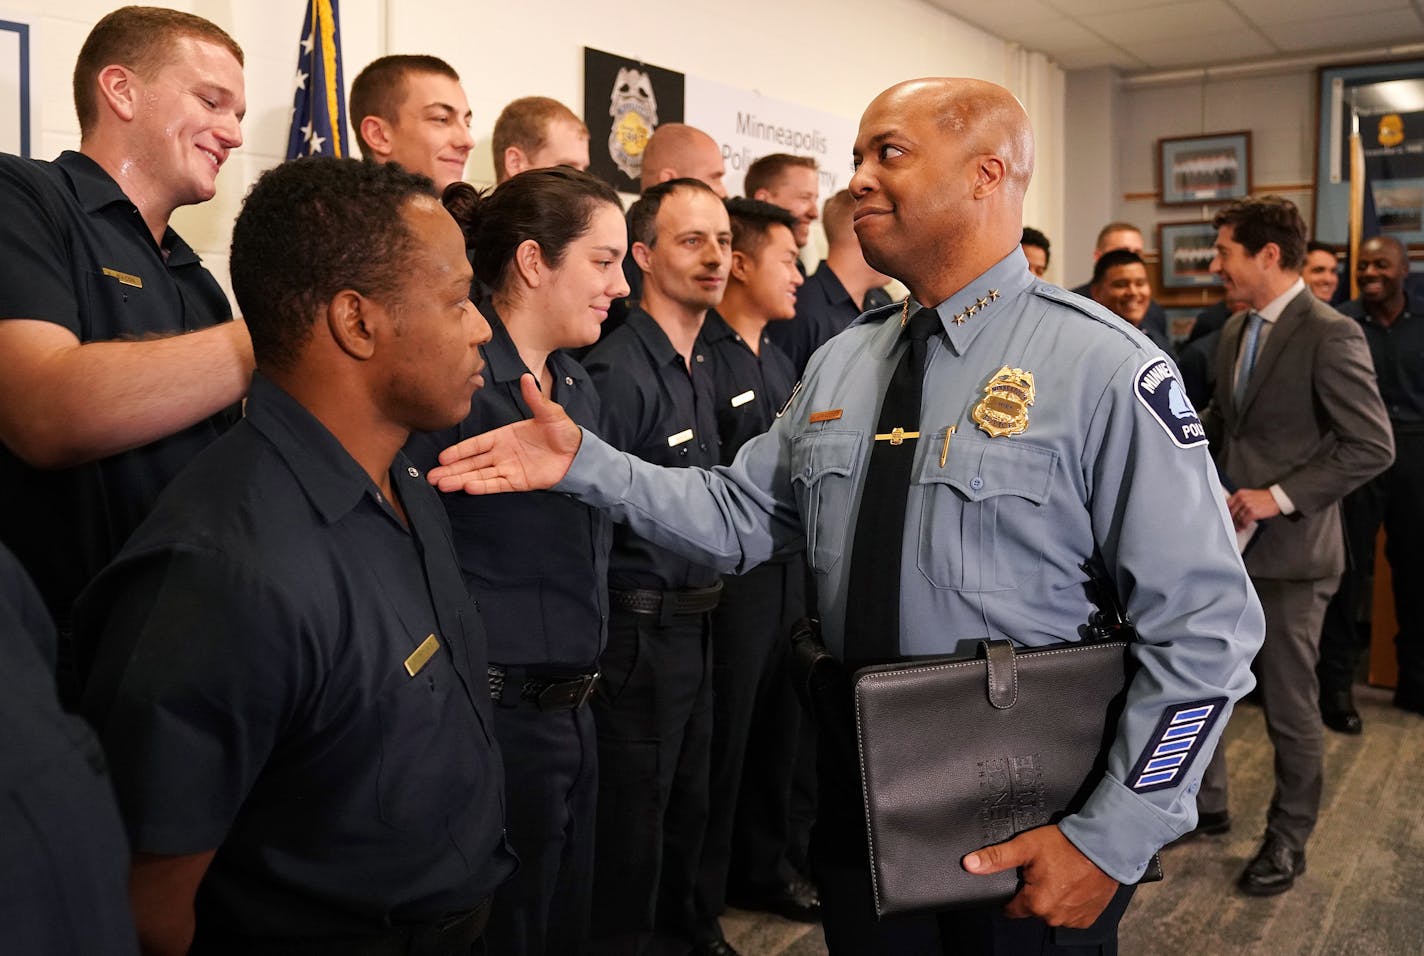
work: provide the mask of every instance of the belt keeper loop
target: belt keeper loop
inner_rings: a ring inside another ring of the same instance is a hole
[[[659,616],[659,626],[665,628],[672,625],[678,612],[678,592],[664,589],[661,593]]]

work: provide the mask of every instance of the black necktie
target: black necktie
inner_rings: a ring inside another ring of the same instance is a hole
[[[855,530],[846,600],[844,659],[855,665],[893,660],[899,657],[900,589],[902,544],[905,531],[905,513],[917,438],[906,433],[918,433],[924,370],[929,337],[943,328],[934,309],[922,309],[908,322],[909,343],[893,373],[882,401]]]

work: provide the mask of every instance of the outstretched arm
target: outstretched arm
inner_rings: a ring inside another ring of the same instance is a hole
[[[519,421],[465,440],[444,450],[439,456],[440,465],[428,473],[428,480],[444,492],[463,490],[470,494],[487,494],[548,489],[562,479],[573,461],[582,440],[582,431],[557,403],[544,397],[532,375],[525,373],[520,382],[522,396],[533,413],[533,418]]]

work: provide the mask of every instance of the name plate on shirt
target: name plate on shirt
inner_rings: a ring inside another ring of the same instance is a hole
[[[143,285],[141,277],[123,272],[109,267],[105,267],[101,270],[103,275],[116,279],[119,283],[123,285],[141,289]]]
[[[755,391],[750,389],[730,398],[730,405],[734,408],[739,407],[750,402],[755,398]]]
[[[839,420],[842,416],[843,410],[840,408],[814,412],[809,417],[808,421],[812,424],[829,421]]]
[[[432,633],[405,659],[404,666],[409,676],[414,677],[428,662],[439,649],[441,645],[436,636]]]
[[[667,440],[669,447],[675,447],[692,440],[694,436],[693,430],[689,428],[668,437]]]

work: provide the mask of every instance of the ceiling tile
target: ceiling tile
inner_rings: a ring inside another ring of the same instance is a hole
[[[1151,7],[1169,7],[1175,5],[1172,0],[1046,0],[1059,14],[1077,18],[1098,14],[1145,9]]]
[[[1054,52],[1050,55],[1064,70],[1074,70],[1089,69],[1106,66],[1116,67],[1123,70],[1143,70],[1148,66],[1135,56],[1131,56],[1116,47],[1102,44],[1098,46],[1076,50],[1067,50]]]
[[[1169,43],[1210,33],[1214,35],[1250,29],[1233,10],[1220,0],[1189,0],[1171,6],[1143,8],[1110,14],[1096,14],[1079,18],[1083,24],[1115,44],[1130,47],[1143,43],[1164,42]]]
[[[1239,31],[1227,33],[1202,34],[1196,33],[1180,35],[1174,38],[1133,44],[1131,50],[1155,69],[1210,64],[1222,64],[1275,56],[1277,52],[1252,32]]]
[[[1226,0],[1247,19],[1258,25],[1284,23],[1323,19],[1339,16],[1346,5],[1338,0]],[[1362,14],[1408,6],[1406,0],[1349,0],[1348,5],[1352,18]]]
[[[1424,36],[1424,20],[1411,7],[1374,13],[1367,16],[1337,16],[1261,26],[1261,30],[1282,49],[1295,51],[1377,44],[1386,45],[1398,42],[1401,37]]]
[[[1055,18],[1050,20],[1032,21],[1019,24],[1014,33],[1001,33],[1005,38],[1013,40],[1028,48],[1052,53],[1068,50],[1112,45],[1107,40],[1074,21],[1062,18]]]

